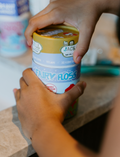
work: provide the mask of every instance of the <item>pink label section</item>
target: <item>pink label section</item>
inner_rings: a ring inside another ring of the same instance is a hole
[[[2,21],[0,25],[0,52],[4,55],[9,56],[13,56],[18,54],[16,53],[22,53],[26,51],[27,49],[26,40],[24,36],[24,33],[26,28],[28,24],[28,19],[25,19],[21,21],[11,22]]]

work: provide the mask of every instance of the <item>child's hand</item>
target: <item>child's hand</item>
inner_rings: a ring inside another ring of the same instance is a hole
[[[21,123],[24,134],[29,138],[32,137],[33,133],[42,126],[49,122],[57,121],[61,122],[64,120],[65,114],[69,106],[81,95],[82,95],[86,86],[86,82],[80,82],[69,91],[63,94],[56,94],[49,91],[46,87],[39,79],[31,69],[28,69],[23,72],[23,76],[20,80],[20,88],[22,89],[14,89],[15,98],[16,100],[18,113],[19,119]]]
[[[77,63],[79,63],[86,52],[87,52],[91,38],[95,28],[95,26],[100,16],[103,12],[105,9],[106,4],[105,4],[107,0],[51,0],[50,4],[42,11],[32,18],[30,19],[29,24],[26,30],[25,34],[27,41],[27,42],[30,47],[32,44],[32,35],[35,30],[40,29],[44,27],[52,24],[56,24],[69,23],[69,24],[74,26],[78,29],[80,33],[79,40],[77,47],[74,53],[74,61]]]

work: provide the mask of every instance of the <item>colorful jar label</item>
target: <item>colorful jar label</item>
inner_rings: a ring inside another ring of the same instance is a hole
[[[50,52],[52,53],[44,53],[43,50],[43,46],[39,43],[33,40],[33,59],[36,63],[37,62],[42,65],[51,66],[66,66],[75,64],[74,60],[73,59],[73,55],[74,51],[76,48],[77,44],[69,46],[66,46],[67,45],[66,42],[64,42],[65,46],[63,45],[63,47],[61,47],[61,53],[52,54],[54,53]],[[73,43],[73,39],[71,42]]]
[[[35,73],[43,82],[45,84],[49,87],[49,89],[56,93],[64,93],[67,88],[72,84],[74,84],[74,85],[79,81],[80,75],[80,65],[77,65],[72,67],[56,68],[44,67],[37,64],[33,61],[32,64],[32,68]]]

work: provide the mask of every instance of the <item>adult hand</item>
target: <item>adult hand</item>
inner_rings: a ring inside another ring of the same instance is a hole
[[[58,24],[67,23],[75,27],[79,30],[80,34],[79,37],[79,41],[77,45],[77,47],[73,55],[74,59],[74,60],[77,64],[80,63],[81,60],[84,55],[87,51],[90,43],[91,38],[95,28],[97,22],[100,16],[105,9],[105,6],[106,0],[96,0],[51,0],[49,5],[42,11],[32,18],[30,19],[29,24],[26,30],[25,35],[28,45],[31,46],[32,44],[32,36],[33,32],[37,30],[52,24]]]
[[[20,80],[20,89],[15,89],[14,92],[17,105],[17,107],[19,119],[21,123],[24,134],[29,138],[33,136],[34,132],[38,129],[43,125],[51,121],[57,121],[61,122],[64,120],[65,114],[68,108],[78,97],[82,95],[86,86],[86,82],[80,82],[74,86],[71,90],[63,94],[56,94],[52,92],[50,92],[47,88],[39,79],[31,69],[28,69],[23,72],[23,76]]]

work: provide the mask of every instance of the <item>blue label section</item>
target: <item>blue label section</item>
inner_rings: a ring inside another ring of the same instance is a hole
[[[0,15],[5,15],[9,16],[7,15],[12,16],[16,16],[20,15],[29,11],[29,5],[28,0],[0,0]]]
[[[74,59],[73,61],[73,57],[71,57],[67,58],[62,55],[62,53],[60,54],[53,54],[43,53],[37,54],[33,52],[33,60],[39,63],[40,64],[42,64],[48,66],[67,66],[75,64]]]
[[[65,82],[69,82],[74,81],[79,79],[80,75],[80,64],[78,65],[73,66],[75,67],[65,68],[52,68],[44,67],[39,65],[34,62],[32,62],[32,68],[36,75],[44,82],[46,82],[44,81],[58,83]]]

